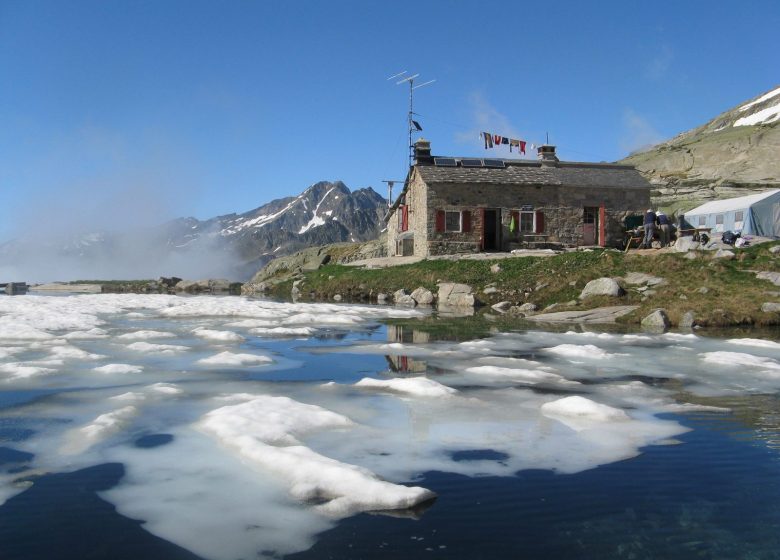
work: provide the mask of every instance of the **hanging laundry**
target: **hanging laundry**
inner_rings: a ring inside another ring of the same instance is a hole
[[[493,148],[493,141],[492,134],[488,132],[482,132],[481,135],[482,135],[484,139],[485,149],[492,148]]]
[[[508,145],[509,143],[509,138],[505,137],[502,137],[502,144]]]
[[[521,140],[519,142],[519,149],[521,154],[525,155],[526,153],[526,142]]]
[[[535,144],[532,143],[530,147],[531,150],[537,149],[536,148]]]
[[[512,233],[514,233],[516,229],[516,225],[514,215],[512,215],[509,227],[509,231]]]
[[[513,146],[514,147],[518,147],[518,152],[520,148],[520,141],[516,139],[510,139],[509,144],[509,148],[511,153],[512,151]]]
[[[494,142],[496,145],[500,145],[502,142],[502,136],[498,135],[494,135]]]

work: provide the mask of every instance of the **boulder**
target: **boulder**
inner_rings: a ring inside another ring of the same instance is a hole
[[[683,236],[676,239],[674,246],[674,250],[677,252],[686,252],[700,248],[700,243],[694,240],[692,236]]]
[[[429,305],[433,303],[434,297],[432,292],[422,287],[419,287],[411,293],[411,298],[419,305]]]
[[[526,314],[533,313],[537,311],[538,310],[538,306],[536,304],[532,303],[526,303],[519,306],[519,311]]]
[[[301,271],[308,272],[319,270],[323,265],[327,264],[330,260],[330,255],[326,253],[316,254],[308,256],[304,261],[300,268]]]
[[[183,279],[174,276],[174,277],[159,277],[159,283],[163,285],[168,288],[172,288],[176,286]]]
[[[231,282],[226,279],[208,279],[208,287],[210,291],[215,292],[229,291],[231,287]]]
[[[729,260],[733,260],[736,256],[734,252],[730,251],[731,250],[718,249],[712,257],[714,259],[721,259],[721,258]]]
[[[664,284],[666,283],[666,279],[639,272],[629,272],[623,279],[627,284],[636,285],[645,285],[652,286]]]
[[[770,313],[775,312],[773,313],[780,312],[780,303],[772,302],[766,302],[762,304],[761,309],[762,312]]]
[[[448,307],[473,307],[475,303],[474,295],[470,286],[464,284],[454,283],[439,283],[438,300],[439,304]]]
[[[333,300],[337,302],[338,302],[342,301],[342,297],[340,294],[336,294],[333,296]]]
[[[382,304],[386,303],[388,298],[387,294],[383,293],[378,293],[377,296],[377,303]]]
[[[507,301],[502,301],[491,306],[491,308],[499,312],[504,313],[508,311],[512,306],[511,302]]]
[[[492,265],[491,265],[490,269],[491,273],[496,274],[500,273],[502,270],[501,266],[497,263]]]
[[[780,253],[780,243],[779,245],[771,246],[773,247],[769,248],[769,252],[772,254],[775,254]]]
[[[679,325],[680,328],[692,328],[696,325],[696,321],[694,312],[690,311],[684,313],[680,320]]]
[[[624,292],[617,282],[613,279],[605,277],[593,280],[587,283],[580,295],[580,299],[585,299],[589,297],[603,295],[613,297],[622,296]]]
[[[780,272],[775,272],[763,271],[757,273],[756,276],[757,279],[763,279],[768,280],[777,286],[780,286]]]
[[[394,292],[393,297],[394,302],[396,305],[415,306],[416,302],[411,295],[407,294],[405,290],[401,289]]]
[[[670,327],[671,323],[665,310],[661,309],[656,309],[650,314],[643,318],[641,322],[641,326],[649,330],[654,330],[665,331]]]
[[[483,294],[488,295],[494,294],[499,292],[499,291],[496,287],[492,286],[483,289]]]

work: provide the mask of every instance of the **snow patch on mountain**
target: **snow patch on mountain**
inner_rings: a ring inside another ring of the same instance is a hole
[[[749,108],[755,105],[759,104],[772,98],[776,96],[780,95],[780,87],[779,87],[763,95],[757,99],[740,107],[737,111],[743,112]]]
[[[740,118],[735,121],[733,126],[748,126],[762,124],[768,124],[777,121],[780,117],[780,103],[756,112],[745,117]]]
[[[319,202],[313,212],[313,215],[309,222],[301,228],[298,232],[299,235],[304,233],[313,227],[324,226],[325,220],[319,216],[318,217],[318,212],[322,204],[336,187],[332,187],[332,188],[328,190]],[[332,211],[326,212],[327,216],[328,215],[332,214]],[[335,196],[335,201],[340,197]]]

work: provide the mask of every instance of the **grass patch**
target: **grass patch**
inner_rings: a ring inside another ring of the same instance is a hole
[[[706,326],[771,326],[780,324],[780,314],[761,312],[761,303],[780,300],[780,288],[754,276],[757,271],[780,271],[777,257],[768,251],[772,243],[735,250],[737,259],[712,259],[713,251],[696,252],[696,259],[687,259],[682,253],[628,254],[612,250],[579,251],[547,257],[523,257],[489,260],[425,260],[417,263],[378,269],[366,269],[333,264],[305,274],[298,286],[303,301],[327,301],[338,295],[345,301],[362,302],[375,301],[379,293],[391,295],[400,288],[410,292],[420,286],[437,293],[439,283],[450,282],[467,284],[472,287],[479,304],[486,306],[506,300],[515,305],[534,303],[541,309],[557,303],[556,311],[570,309],[584,310],[607,305],[638,305],[638,311],[624,317],[621,322],[635,324],[656,308],[664,308],[676,325],[686,312],[693,312],[699,324]],[[618,298],[600,297],[578,300],[580,294],[587,282],[602,277],[618,278],[626,293]],[[664,285],[645,287],[627,285],[622,279],[628,272],[641,272],[665,279]],[[289,297],[292,279],[276,285],[275,295],[282,298]]]

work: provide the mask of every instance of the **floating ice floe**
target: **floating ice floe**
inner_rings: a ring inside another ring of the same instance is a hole
[[[122,340],[144,340],[166,338],[173,338],[177,336],[174,333],[165,331],[147,330],[140,330],[136,331],[130,332],[115,337]]]
[[[314,335],[317,331],[317,329],[310,327],[257,327],[251,329],[249,332],[254,335],[265,337],[306,337]]]
[[[761,339],[747,338],[742,338],[738,339],[729,339],[724,342],[731,344],[771,349],[775,349],[780,350],[780,343],[773,341]]]
[[[171,354],[188,350],[190,347],[180,345],[156,344],[140,341],[142,342],[137,342],[127,345],[127,349],[145,353]]]
[[[329,429],[349,428],[353,424],[349,418],[317,406],[304,404],[285,397],[261,397],[241,404],[223,407],[208,413],[198,424],[199,429],[211,435],[255,465],[286,480],[291,494],[298,500],[319,502],[314,508],[322,513],[336,517],[348,516],[357,512],[408,508],[434,497],[433,493],[423,488],[398,485],[380,479],[367,469],[328,458],[298,443],[298,439],[310,432]]]
[[[598,422],[605,422],[626,421],[631,418],[622,410],[598,403],[581,396],[569,396],[541,405],[542,412],[546,415],[580,418]]]
[[[615,356],[594,345],[589,345],[562,344],[549,348],[545,348],[545,351],[565,357],[574,358],[605,359],[614,357]]]
[[[119,431],[133,418],[138,415],[139,411],[137,407],[130,405],[101,415],[96,418],[88,425],[70,431],[66,436],[66,441],[60,450],[65,454],[77,454],[83,452],[107,437],[112,434]]]
[[[457,390],[430,379],[423,377],[414,377],[412,378],[397,378],[384,380],[369,378],[362,379],[354,385],[358,387],[368,389],[376,389],[405,394],[418,397],[438,398],[451,396],[457,393]]]
[[[55,346],[50,349],[51,355],[58,359],[90,360],[96,360],[104,358],[106,356],[90,353],[70,345],[65,345],[63,346]]]
[[[273,359],[267,356],[258,354],[236,353],[226,351],[207,358],[200,359],[197,363],[207,365],[247,366],[267,364],[273,362]]]
[[[714,364],[730,366],[745,366],[765,369],[780,370],[780,363],[776,360],[769,358],[751,355],[751,354],[721,351],[700,354],[703,361]]]
[[[208,340],[222,342],[234,342],[239,343],[245,341],[244,337],[234,332],[202,328],[197,328],[191,332],[196,336]]]
[[[90,340],[107,338],[109,336],[108,332],[103,329],[97,327],[92,329],[81,331],[74,331],[64,334],[63,338],[67,340]]]
[[[0,364],[0,373],[7,374],[7,379],[24,379],[53,373],[57,370],[50,368],[27,365],[23,363],[13,362],[12,363]]]
[[[107,364],[103,366],[93,368],[93,371],[106,374],[131,374],[140,373],[144,370],[142,366],[123,364],[115,363],[117,364]]]
[[[474,374],[479,376],[494,377],[525,384],[535,384],[547,382],[557,383],[564,382],[577,384],[577,382],[567,380],[560,375],[539,369],[512,368],[487,365],[466,368],[465,373]]]

